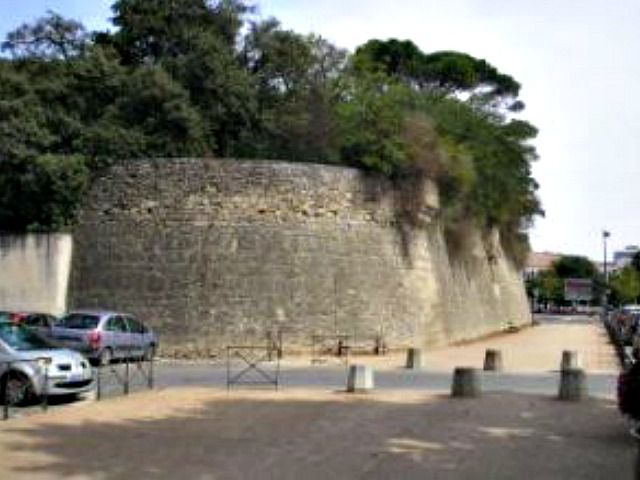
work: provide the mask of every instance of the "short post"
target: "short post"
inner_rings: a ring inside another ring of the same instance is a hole
[[[418,348],[410,348],[407,350],[406,367],[408,369],[420,369],[423,367],[422,358],[422,350]]]
[[[359,392],[366,392],[372,390],[374,387],[373,371],[372,367],[365,365],[351,365],[349,368],[347,384],[347,391],[352,393]]]
[[[11,372],[11,366],[12,368],[11,362],[7,362],[7,374],[3,377],[2,386],[3,410],[3,420],[9,420],[9,407],[8,388],[9,376]]]
[[[279,329],[277,333],[277,357],[280,361],[283,357],[283,334],[282,330]]]
[[[127,356],[125,360],[125,372],[124,391],[124,395],[128,395],[129,393],[129,383],[130,379],[129,362],[129,356]]]
[[[96,400],[99,401],[101,400],[102,390],[101,379],[102,381],[101,374],[101,368],[99,364],[98,364],[95,369],[96,373]]]
[[[42,402],[41,406],[42,410],[46,412],[48,409],[48,394],[49,372],[49,367],[47,363],[44,368],[44,381],[42,393]]]
[[[154,361],[155,353],[152,351],[151,355],[149,359],[149,363],[148,382],[148,388],[153,390],[154,386]]]
[[[492,349],[487,349],[485,353],[484,368],[482,368],[486,371],[503,371],[503,366],[502,353],[500,350]]]
[[[564,350],[562,353],[561,365],[560,368],[561,370],[574,369],[579,369],[582,367],[582,363],[581,358],[578,352],[574,350]]]
[[[580,401],[586,398],[588,394],[586,382],[586,376],[584,370],[575,368],[561,370],[560,374],[559,399],[565,401]]]
[[[456,367],[454,371],[451,393],[452,397],[464,398],[465,397],[471,397],[471,398],[480,396],[480,384],[476,368],[466,367]]]

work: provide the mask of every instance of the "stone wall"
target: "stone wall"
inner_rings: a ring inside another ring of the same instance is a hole
[[[352,169],[320,165],[254,161],[184,159],[127,162],[112,168],[94,183],[74,235],[75,248],[69,300],[72,307],[109,308],[133,312],[153,325],[162,336],[164,348],[214,350],[229,342],[254,341],[270,329],[283,328],[290,343],[308,344],[310,335],[336,332],[366,336],[382,332],[391,346],[432,345],[475,337],[494,331],[507,321],[521,324],[530,320],[520,276],[505,259],[496,237],[487,242],[470,234],[466,253],[450,259],[437,220],[437,189],[429,183],[414,188],[426,201],[414,228],[401,219],[410,196],[402,195],[386,180]]]
[[[72,246],[71,236],[66,234],[35,234],[13,235],[0,235],[0,310],[45,312],[59,314],[65,310]]]

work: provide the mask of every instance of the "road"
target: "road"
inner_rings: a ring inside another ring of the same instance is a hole
[[[482,391],[508,391],[521,393],[556,394],[558,389],[559,372],[529,373],[508,373],[480,372]],[[166,364],[157,368],[156,387],[197,386],[205,386],[226,387],[226,368],[216,365],[176,365]],[[375,372],[375,387],[381,389],[421,389],[440,392],[449,392],[451,384],[452,372],[434,371],[385,370]],[[338,390],[346,387],[346,368],[320,366],[304,368],[285,368],[280,371],[280,384],[282,388],[293,387],[300,387]],[[613,398],[615,394],[617,375],[609,373],[590,373],[588,377],[588,389],[592,396]],[[259,379],[254,373],[249,379]],[[238,364],[234,372],[243,367]],[[269,364],[263,367],[269,369]]]
[[[530,363],[532,355],[558,356],[557,350],[552,353],[535,345],[542,342],[551,343],[551,335],[556,340],[559,332],[573,339],[576,332],[582,335],[578,348],[582,348],[594,358],[596,352],[600,357],[609,355],[610,347],[601,336],[597,319],[579,315],[569,316],[535,316],[540,326],[493,340],[482,340],[465,345],[433,352],[433,356],[427,359],[427,364],[435,367],[416,371],[403,369],[396,366],[381,368],[374,367],[376,388],[383,390],[421,390],[446,393],[450,390],[453,367],[458,360],[467,365],[470,359],[480,359],[485,347],[497,344],[521,354],[520,362]],[[225,388],[227,384],[227,371],[225,362],[204,363],[188,362],[161,361],[155,363],[154,383],[157,388],[196,386],[206,386]],[[504,391],[548,395],[556,395],[558,390],[559,372],[550,368],[542,368],[536,363],[532,371],[480,372],[482,390],[488,392]],[[313,366],[300,359],[292,361],[288,359],[280,368],[279,383],[280,388],[296,387],[329,390],[340,390],[346,387],[347,366]],[[608,371],[588,371],[588,389],[591,396],[606,398],[615,398],[617,378],[615,368]],[[103,396],[108,397],[123,394],[123,386],[112,374],[103,376]],[[136,372],[130,388],[131,392],[146,389],[146,380],[133,366],[131,372]],[[36,406],[28,409],[16,409],[12,414],[20,416],[40,411]],[[242,380],[265,380],[260,374],[254,371],[244,376]],[[375,357],[355,357],[351,363],[374,361]],[[276,364],[259,364],[271,376]],[[74,402],[54,400],[53,408],[60,408]],[[237,363],[232,367],[232,375],[242,370],[247,364]],[[123,375],[124,366],[114,364],[113,368]],[[594,337],[584,338],[585,331]],[[561,343],[554,348],[558,349],[565,345]],[[547,334],[545,328],[551,328]]]
[[[536,315],[535,320],[540,326],[493,340],[481,340],[468,345],[447,348],[444,355],[437,351],[426,362],[437,367],[414,371],[397,368],[374,368],[376,389],[419,389],[448,392],[450,388],[452,372],[457,360],[468,362],[470,358],[482,358],[483,348],[498,344],[515,358],[520,351],[523,356],[538,355],[549,356],[558,359],[562,349],[568,346],[584,352],[587,363],[600,367],[614,365],[608,357],[613,353],[596,318],[579,315]],[[532,371],[481,372],[481,384],[484,391],[508,391],[520,393],[556,394],[558,389],[559,373],[551,368],[542,368],[535,362]],[[225,366],[220,364],[206,365],[158,363],[156,385],[162,387],[206,385],[220,387],[226,387],[227,374]],[[346,367],[332,366],[313,366],[304,364],[295,366],[284,365],[280,373],[280,383],[282,387],[306,387],[328,389],[344,389],[346,384]],[[609,371],[588,371],[588,388],[591,395],[599,397],[615,398],[617,374],[614,368]],[[526,367],[530,360],[514,358],[514,362]],[[273,369],[273,365],[264,364],[264,368]],[[242,365],[236,365],[235,371],[242,370]],[[557,342],[553,349],[548,348],[552,342]],[[362,361],[356,358],[352,362],[367,361],[366,357]]]

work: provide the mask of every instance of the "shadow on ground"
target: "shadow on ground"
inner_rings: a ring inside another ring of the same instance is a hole
[[[118,412],[109,414],[109,402],[85,408],[77,418],[40,417],[37,421],[3,426],[0,430],[0,478],[218,478],[341,479],[345,478],[452,479],[576,479],[631,478],[635,447],[613,402],[593,400],[577,404],[565,403],[546,397],[502,393],[490,394],[476,400],[455,400],[442,396],[381,397],[323,393],[320,400],[282,393],[232,393],[228,396],[216,392],[182,404],[172,397],[175,408],[155,410],[154,404],[162,399],[148,392],[117,402]]]

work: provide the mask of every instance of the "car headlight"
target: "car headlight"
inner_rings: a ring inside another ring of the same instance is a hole
[[[46,369],[47,368],[51,365],[52,361],[53,360],[49,357],[41,357],[36,359],[36,363],[38,367],[42,370]]]

